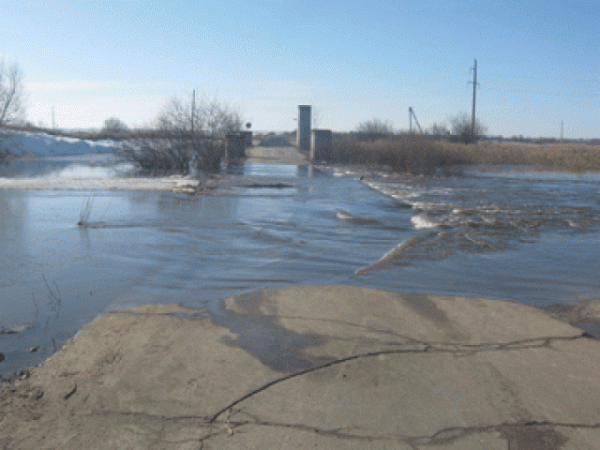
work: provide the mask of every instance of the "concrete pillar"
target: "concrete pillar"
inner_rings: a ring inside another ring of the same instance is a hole
[[[329,161],[332,147],[332,131],[329,129],[313,129],[312,132],[310,152],[310,161]]]
[[[253,145],[253,132],[251,131],[241,131],[240,133],[245,139],[245,146],[246,148],[254,146]]]
[[[301,149],[308,151],[310,150],[311,134],[311,105],[298,105],[298,117],[297,142],[297,146]]]
[[[241,159],[245,157],[246,140],[246,136],[239,134],[230,134],[226,136],[226,144],[227,158],[230,160],[236,160]]]

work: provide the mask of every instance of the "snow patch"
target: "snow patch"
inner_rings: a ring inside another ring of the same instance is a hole
[[[8,151],[16,156],[32,156],[36,157],[55,156],[76,156],[92,154],[103,154],[110,153],[119,148],[120,144],[114,141],[106,140],[96,141],[67,137],[50,135],[42,132],[33,133],[29,132],[11,132],[0,136],[0,148]]]

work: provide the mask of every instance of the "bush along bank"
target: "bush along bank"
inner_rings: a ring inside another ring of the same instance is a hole
[[[204,136],[163,136],[159,137],[145,137],[129,140],[123,143],[119,153],[122,159],[132,163],[141,174],[149,175],[190,174],[196,172],[214,172],[220,170],[220,163],[225,154],[225,142],[223,138]]]

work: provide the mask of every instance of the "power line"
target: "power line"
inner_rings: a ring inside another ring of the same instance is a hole
[[[584,93],[571,90],[569,91],[558,91],[554,89],[551,91],[544,91],[516,88],[512,88],[499,86],[493,87],[480,86],[480,90],[485,93],[520,94],[525,94],[537,96],[560,97],[598,98],[600,96],[600,92],[588,92]]]

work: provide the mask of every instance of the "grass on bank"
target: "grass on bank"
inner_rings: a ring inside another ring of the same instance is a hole
[[[558,169],[577,173],[600,172],[600,145],[581,143],[546,143],[542,144],[507,142],[480,142],[476,144],[455,143],[436,139],[427,136],[403,134],[384,137],[373,140],[350,134],[334,135],[330,162],[341,164],[375,165],[388,166],[392,171],[428,175],[443,171],[447,171],[462,165],[484,164],[501,165],[526,165],[541,169]]]

